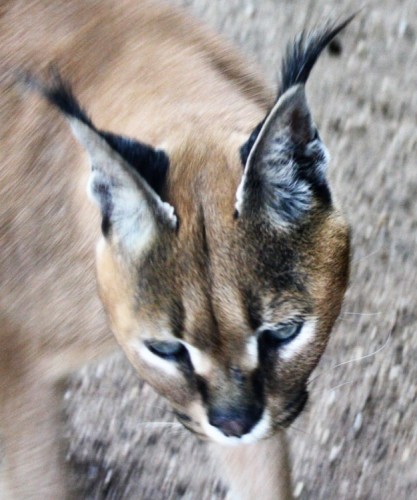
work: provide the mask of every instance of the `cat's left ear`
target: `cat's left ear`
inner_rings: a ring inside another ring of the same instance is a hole
[[[294,223],[304,216],[312,207],[315,195],[320,195],[330,202],[330,193],[327,187],[325,176],[328,160],[327,151],[319,136],[312,119],[305,95],[304,85],[294,85],[283,94],[266,118],[249,153],[246,163],[243,176],[237,192],[236,210],[239,217],[257,217],[266,218],[275,225],[284,226]]]

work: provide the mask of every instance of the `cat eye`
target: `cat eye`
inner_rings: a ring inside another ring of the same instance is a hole
[[[188,359],[188,352],[185,346],[181,342],[169,341],[164,341],[148,340],[144,342],[147,348],[154,354],[164,359],[174,361],[179,361],[183,360]]]
[[[304,323],[300,322],[298,323],[292,323],[278,326],[272,329],[263,330],[260,335],[260,339],[263,343],[268,345],[272,347],[278,347],[281,345],[285,344],[295,338],[300,332]]]

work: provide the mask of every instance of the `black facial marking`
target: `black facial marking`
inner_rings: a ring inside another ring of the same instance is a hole
[[[183,413],[176,411],[174,411],[174,415],[180,420],[184,422],[190,422],[193,420],[189,416]]]
[[[265,402],[264,387],[264,375],[262,371],[263,370],[257,369],[253,372],[251,380],[252,384],[253,392],[258,403],[260,405],[263,407]]]
[[[304,388],[286,405],[285,410],[287,414],[285,418],[280,424],[286,427],[289,426],[301,413],[304,409],[308,401],[308,395],[309,397],[308,391]]]
[[[259,298],[253,291],[248,289],[243,292],[242,295],[244,309],[247,313],[247,318],[250,326],[253,331],[255,331],[261,326],[262,322],[262,317],[261,302]]]
[[[185,320],[186,314],[183,302],[179,298],[173,300],[170,305],[170,309],[169,313],[171,329],[175,337],[179,338],[183,338]]]
[[[199,220],[199,226],[201,229],[201,253],[204,260],[204,267],[208,269],[210,266],[211,253],[207,235],[206,227],[206,223],[202,207],[200,207]]]
[[[268,340],[266,334],[265,336],[263,331],[258,340],[258,358],[259,364],[266,368],[266,363],[275,363],[276,358],[276,354],[275,350],[270,348],[268,344]]]
[[[208,386],[206,380],[205,382],[204,378],[199,375],[196,375],[195,377],[197,388],[201,396],[203,402],[206,406],[208,404],[209,396]]]

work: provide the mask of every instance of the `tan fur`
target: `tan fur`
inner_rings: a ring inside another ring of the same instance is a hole
[[[137,1],[6,1],[0,7],[1,210],[0,311],[0,422],[5,440],[6,461],[1,499],[62,498],[69,496],[59,446],[59,381],[82,363],[111,351],[115,343],[107,328],[97,296],[94,269],[94,247],[99,238],[100,218],[85,195],[88,173],[85,153],[74,142],[62,117],[35,94],[12,82],[21,68],[40,74],[52,61],[57,63],[100,128],[134,137],[167,151],[171,166],[165,198],[180,216],[179,234],[161,234],[161,249],[170,248],[165,264],[153,270],[128,260],[112,243],[103,241],[96,252],[99,292],[115,336],[140,374],[178,409],[190,415],[189,428],[202,435],[202,405],[182,375],[171,378],[155,370],[137,353],[143,338],[169,339],[169,301],[180,294],[186,312],[184,341],[199,350],[208,358],[203,371],[217,402],[246,398],[246,381],[239,388],[231,380],[229,368],[248,374],[252,368],[246,349],[247,340],[252,333],[239,286],[257,282],[257,238],[246,238],[246,225],[236,235],[234,215],[236,191],[243,172],[238,150],[265,113],[272,100],[270,91],[225,42],[221,42],[185,16],[147,0]],[[290,392],[298,390],[299,380],[305,381],[321,356],[344,294],[348,256],[346,227],[339,215],[311,215],[316,230],[312,245],[301,250],[304,268],[297,269],[311,277],[307,298],[291,288],[284,293],[285,307],[271,313],[275,322],[308,305],[320,319],[314,348],[297,355],[294,362],[278,366],[276,376]],[[285,499],[291,496],[286,446],[280,432],[278,437],[228,452],[231,483],[248,498]],[[253,466],[253,452],[258,456],[251,488],[235,480]],[[137,300],[137,269],[142,269],[141,279],[149,279],[151,293],[141,291]],[[277,395],[273,411],[280,415],[289,395]],[[210,270],[201,251],[205,239],[210,249]],[[279,423],[274,423],[267,435],[282,431]],[[276,478],[267,487],[260,474]],[[263,296],[267,308],[274,297]]]
[[[236,485],[237,490],[243,493],[235,497],[232,492],[228,495],[227,500],[250,500],[259,497],[265,500],[288,499],[292,498],[290,470],[288,466],[289,462],[289,451],[284,432],[279,432],[274,439],[265,440],[253,445],[217,450],[213,451],[219,452],[218,457],[227,477],[231,478]]]

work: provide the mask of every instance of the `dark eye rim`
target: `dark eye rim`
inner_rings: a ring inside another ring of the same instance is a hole
[[[304,325],[304,321],[300,321],[277,325],[275,328],[266,328],[260,331],[258,335],[258,341],[265,345],[269,347],[278,348],[283,346],[289,343],[297,337]],[[278,331],[288,328],[293,328],[296,327],[293,333],[289,336],[285,338],[280,338],[277,334]]]
[[[145,340],[144,343],[147,348],[154,354],[163,359],[177,362],[182,361],[189,360],[189,356],[187,348],[179,341],[148,340]]]

